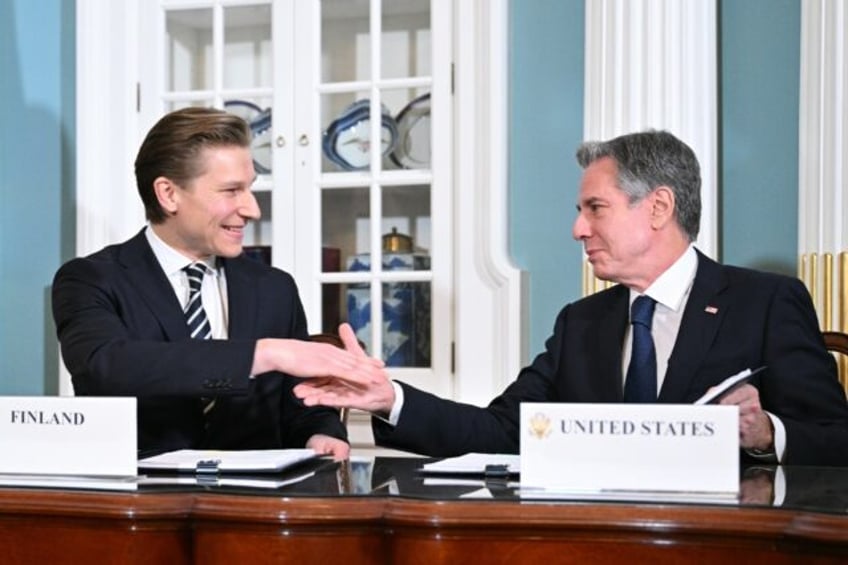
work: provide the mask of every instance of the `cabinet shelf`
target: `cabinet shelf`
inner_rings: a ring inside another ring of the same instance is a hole
[[[317,91],[321,94],[350,93],[370,91],[372,87],[382,90],[403,89],[412,89],[427,88],[431,86],[433,81],[431,77],[428,76],[424,77],[407,77],[387,79],[372,81],[367,80],[359,81],[330,82],[318,84]]]
[[[367,187],[373,184],[385,186],[423,186],[432,184],[433,178],[431,170],[399,170],[383,171],[373,176],[367,171],[341,172],[325,172],[320,175],[317,183],[319,187],[328,189],[360,187]]]
[[[346,284],[376,281],[389,283],[394,282],[429,282],[433,280],[433,273],[427,270],[405,271],[393,271],[382,270],[374,272],[370,271],[324,273],[317,275],[317,279],[323,283]]]

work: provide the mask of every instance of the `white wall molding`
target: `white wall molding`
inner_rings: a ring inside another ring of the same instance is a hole
[[[137,141],[137,125],[135,115],[137,77],[131,74],[137,67],[133,36],[137,35],[136,2],[114,2],[110,0],[77,0],[77,146],[86,150],[77,157],[77,255],[92,253],[108,244],[122,241],[139,229],[144,219],[143,210],[135,189],[133,164]],[[115,26],[115,22],[122,22],[124,26]]]
[[[130,74],[138,66],[132,62],[137,55],[131,46],[138,44],[132,38],[137,34],[136,1],[116,2],[110,0],[76,0],[76,120],[77,138],[76,217],[76,256],[87,255],[109,244],[123,241],[140,228],[144,220],[143,210],[135,189],[133,166],[137,140],[137,126],[131,110],[136,104],[136,78]],[[64,364],[60,362],[59,395],[72,395],[72,385]]]
[[[456,209],[455,319],[457,350],[454,397],[459,400],[484,405],[515,378],[519,370],[526,362],[526,310],[523,306],[522,273],[513,266],[508,256],[507,142],[508,4],[507,0],[463,0],[456,3],[456,44],[455,179]]]
[[[845,95],[848,88],[848,10],[842,0],[802,0],[799,144],[799,253],[806,263],[800,270],[814,297],[824,329],[848,329],[848,309],[845,277],[838,272],[839,252],[848,252],[848,171],[845,166],[848,155],[848,113],[845,109]],[[839,316],[840,300],[827,299],[829,285],[832,292],[842,293],[843,311]],[[835,263],[829,273],[826,267],[828,254],[832,256]]]
[[[718,257],[717,216],[718,74],[717,65],[717,10],[715,0],[586,0],[586,52],[584,137],[591,140],[605,140],[622,134],[651,128],[669,130],[691,146],[700,160],[702,177],[702,217],[697,246],[709,256]]]

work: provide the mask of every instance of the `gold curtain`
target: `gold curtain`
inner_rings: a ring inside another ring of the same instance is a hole
[[[798,272],[799,277],[806,285],[811,295],[816,308],[822,330],[848,333],[848,252],[842,251],[835,256],[831,253],[818,253],[802,254],[799,259]],[[844,387],[848,390],[848,359],[845,355],[835,354],[838,362],[840,379]]]

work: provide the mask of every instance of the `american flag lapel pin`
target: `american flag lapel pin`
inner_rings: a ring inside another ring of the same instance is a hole
[[[717,314],[718,310],[718,308],[714,306],[710,305],[709,305],[705,307],[705,312],[709,314]]]

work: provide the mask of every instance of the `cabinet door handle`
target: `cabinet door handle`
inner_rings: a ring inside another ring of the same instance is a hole
[[[309,139],[307,135],[308,134],[301,134],[300,138],[299,139],[299,144],[302,146],[307,146],[309,143]]]
[[[280,148],[284,147],[286,143],[285,138],[281,135],[276,138],[276,146]]]

